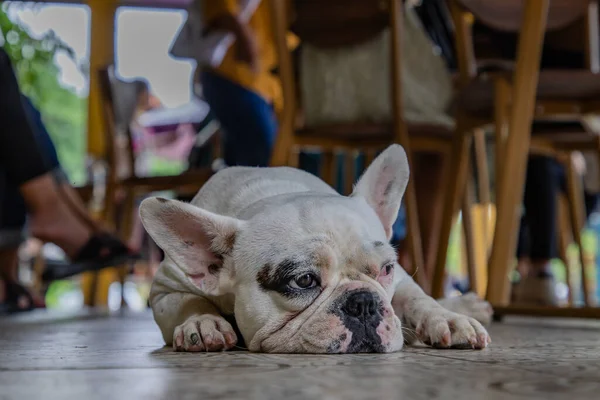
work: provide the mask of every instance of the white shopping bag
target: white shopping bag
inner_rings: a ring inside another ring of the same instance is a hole
[[[204,22],[201,13],[201,2],[206,0],[196,0],[192,5],[188,11],[188,18],[186,22],[182,27],[170,50],[170,54],[175,57],[191,59],[195,60],[199,66],[206,66],[214,68],[218,67],[222,62],[225,55],[235,39],[233,34],[227,32],[217,31],[203,36],[204,26]],[[245,23],[249,21],[262,0],[239,0],[240,20]]]

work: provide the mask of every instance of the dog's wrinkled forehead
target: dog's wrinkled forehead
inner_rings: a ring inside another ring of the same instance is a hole
[[[257,257],[251,264],[258,266],[270,265],[272,267],[286,263],[286,269],[309,263],[321,267],[336,264],[347,264],[346,260],[354,260],[358,263],[371,256],[392,257],[394,253],[387,241],[383,227],[370,207],[360,200],[340,197],[324,198],[305,201],[296,201],[266,212],[251,224],[251,228],[244,235],[245,250],[251,253],[250,257]]]
[[[330,239],[334,239],[338,236],[356,236],[355,240],[360,236],[377,236],[386,237],[381,224],[372,210],[367,204],[360,200],[335,196],[320,198],[298,199],[283,206],[265,211],[257,222],[257,229],[266,230],[265,234],[272,233],[282,240],[291,239],[300,236],[319,234],[326,234]]]

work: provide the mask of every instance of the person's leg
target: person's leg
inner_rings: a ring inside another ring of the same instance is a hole
[[[541,156],[531,156],[528,163],[527,180],[524,197],[525,214],[529,228],[531,245],[530,249],[531,267],[529,275],[545,275],[550,274],[550,261],[556,257],[557,248],[557,214],[558,196],[561,184],[561,174],[564,178],[564,172],[559,164],[552,158]]]
[[[0,278],[5,281],[17,279],[17,263],[18,249],[24,238],[24,228],[26,220],[26,210],[24,202],[17,189],[8,185],[4,172],[0,170]]]
[[[229,166],[251,166],[264,167],[268,166],[277,130],[277,124],[272,106],[257,94],[242,87],[224,78],[205,71],[202,75],[203,93],[215,116],[223,128],[224,136],[223,150],[225,163]]]
[[[586,221],[587,221],[593,212],[596,211],[599,201],[600,194],[596,193],[591,193],[587,191],[584,190],[584,199],[585,205]]]
[[[16,77],[6,53],[0,48],[0,123],[0,166],[5,172],[9,184],[18,189],[24,200],[30,217],[30,228],[32,235],[44,241],[53,243],[62,248],[70,259],[77,261],[75,266],[79,269],[88,268],[100,268],[122,258],[128,257],[128,250],[119,242],[111,237],[92,236],[91,230],[77,218],[64,202],[60,195],[52,173],[52,166],[46,164],[36,139],[36,134],[24,108]]]
[[[17,189],[9,184],[4,171],[0,170],[0,250],[17,249],[24,239],[24,229],[26,221],[26,217],[27,213],[24,201]],[[0,274],[4,273],[9,274],[7,265],[0,260]]]
[[[518,239],[516,255],[517,257],[517,270],[520,276],[522,277],[526,276],[529,272],[531,262],[530,257],[530,240],[529,229],[526,217],[523,215],[520,222]]]
[[[204,97],[211,108],[212,112],[223,128],[224,134],[223,148],[225,164],[229,166],[252,166],[265,167],[269,165],[272,150],[277,133],[278,126],[273,107],[257,94],[227,79],[208,72],[203,72],[201,76]],[[300,153],[299,167],[313,174],[318,174],[319,169],[320,155],[313,153]]]
[[[52,174],[47,174],[31,180],[22,185],[20,190],[26,201],[30,217],[30,231],[33,236],[45,242],[51,242],[62,248],[71,259],[77,256],[79,252],[91,237],[91,232],[69,209],[61,198]]]
[[[34,133],[22,108],[20,90],[9,59],[5,51],[0,47],[0,127],[0,165],[7,175],[8,180],[16,187],[30,180],[48,173],[50,169],[46,166],[43,158],[39,152]]]
[[[74,256],[90,237],[90,232],[72,216],[60,201],[53,178],[50,172],[52,168],[47,165],[39,149],[36,137],[22,103],[22,99],[18,84],[7,55],[4,50],[0,49],[0,116],[0,164],[5,172],[10,185],[18,187],[29,209],[32,222],[31,226],[33,235],[38,234],[40,239],[52,241],[64,249],[70,256]],[[22,162],[26,158],[28,162]]]
[[[515,286],[514,301],[518,303],[527,303],[545,305],[555,305],[559,302],[556,293],[556,285],[551,269],[551,260],[556,257],[558,245],[557,236],[557,217],[558,195],[564,180],[564,171],[558,162],[551,158],[542,156],[529,156],[524,197],[525,218],[529,228],[530,252],[530,262],[528,266],[522,266],[522,280]]]
[[[18,287],[18,253],[19,247],[24,239],[24,228],[26,220],[26,210],[24,202],[17,189],[9,185],[4,172],[0,170],[0,292],[0,313],[31,309],[33,305],[32,296],[27,293],[22,287]]]
[[[27,96],[20,94],[21,102],[25,113],[31,127],[34,138],[40,151],[40,153],[44,160],[44,164],[51,169],[56,169],[61,167],[56,149],[42,119],[42,115]]]
[[[61,167],[56,149],[42,119],[42,115],[33,104],[26,96],[22,95],[21,97],[24,110],[31,124],[36,141],[47,166],[52,169],[52,172],[59,190],[59,194],[74,214],[90,229],[94,232],[106,231],[106,229],[99,223],[91,218],[86,207],[77,193],[70,184],[68,178]]]

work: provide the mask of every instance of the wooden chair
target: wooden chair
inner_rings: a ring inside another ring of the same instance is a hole
[[[126,129],[125,136],[127,159],[129,175],[124,177],[118,175],[117,154],[117,134],[115,122],[115,108],[111,67],[101,69],[98,73],[106,129],[105,134],[106,152],[105,161],[107,169],[106,177],[104,206],[102,212],[102,219],[112,226],[117,228],[123,240],[128,240],[134,223],[135,200],[140,196],[160,191],[173,191],[179,195],[194,195],[213,174],[212,168],[192,169],[175,176],[138,176],[135,167],[135,156],[131,131]],[[125,280],[128,268],[123,266],[120,270],[121,284]],[[120,211],[116,199],[117,193],[123,193],[123,200],[120,205]],[[218,136],[214,135],[210,141],[211,144],[218,140]]]
[[[336,175],[334,154],[338,151],[346,152],[345,192],[350,193],[354,179],[353,159],[358,152],[365,152],[367,164],[371,162],[378,151],[393,143],[400,143],[406,150],[412,166],[412,151],[449,152],[451,147],[451,130],[441,126],[408,123],[404,120],[403,113],[401,85],[401,39],[403,18],[402,11],[403,3],[399,0],[372,1],[354,0],[330,0],[326,2],[311,0],[294,0],[292,11],[286,6],[286,2],[271,0],[273,23],[279,59],[279,73],[282,81],[285,106],[280,119],[280,128],[271,164],[297,166],[299,151],[305,148],[318,148],[324,153],[321,174],[325,181],[332,184]],[[392,114],[390,123],[374,123],[361,121],[317,126],[307,126],[301,121],[302,109],[293,54],[287,49],[286,34],[289,27],[303,42],[322,48],[341,48],[371,39],[388,27],[391,31],[390,60],[391,64]],[[404,199],[407,211],[408,238],[410,253],[418,281],[427,292],[429,284],[423,268],[423,255],[414,182],[410,179]]]
[[[496,143],[497,221],[490,261],[487,297],[499,312],[503,312],[508,300],[508,272],[514,253],[518,223],[518,208],[522,197],[527,154],[533,149],[546,149],[553,152],[566,153],[577,150],[600,150],[598,136],[589,130],[581,119],[584,113],[599,113],[600,75],[596,74],[597,64],[597,29],[598,19],[596,2],[587,0],[565,1],[529,0],[525,2],[515,0],[499,1],[451,0],[449,4],[456,30],[456,42],[461,82],[457,105],[457,130],[453,150],[453,161],[449,172],[458,179],[449,184],[440,244],[433,285],[433,295],[440,295],[443,282],[444,262],[452,217],[457,209],[466,179],[466,157],[474,128],[494,126]],[[586,42],[588,68],[584,70],[539,70],[539,61],[545,33],[561,29],[579,20],[584,21],[589,38]],[[488,26],[505,31],[519,32],[519,38],[516,62],[497,64],[494,73],[478,74],[472,31],[472,26],[475,19]],[[597,310],[585,309],[572,315],[600,315]],[[579,214],[580,203],[573,201],[570,214]],[[562,311],[544,310],[540,314],[569,314]],[[585,298],[591,303],[589,292]]]

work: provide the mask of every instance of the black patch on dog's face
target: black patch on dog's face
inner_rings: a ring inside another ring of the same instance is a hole
[[[383,242],[379,241],[375,241],[374,243],[373,241],[373,246],[377,248],[380,247],[384,246],[385,244]]]
[[[257,274],[257,280],[261,289],[264,291],[275,291],[287,297],[297,296],[311,291],[313,289],[300,290],[290,287],[289,284],[292,279],[298,275],[309,272],[314,272],[310,267],[310,263],[303,261],[299,261],[291,259],[286,259],[273,268],[270,264],[266,264]]]
[[[270,285],[271,280],[270,276],[271,266],[270,264],[265,264],[257,274],[257,281],[262,290],[267,290]]]
[[[352,338],[346,352],[349,353],[362,353],[366,352],[375,353],[383,353],[385,349],[376,330],[383,318],[383,307],[379,296],[375,293],[367,292],[363,289],[358,289],[346,293],[334,301],[330,307],[329,312],[339,317],[346,328],[352,332]],[[346,311],[348,300],[353,295],[361,292],[373,297],[374,301],[375,311],[371,313],[369,317],[365,318],[351,315]],[[337,349],[337,351],[330,352],[339,352],[339,347],[342,340],[334,340],[327,351]]]

